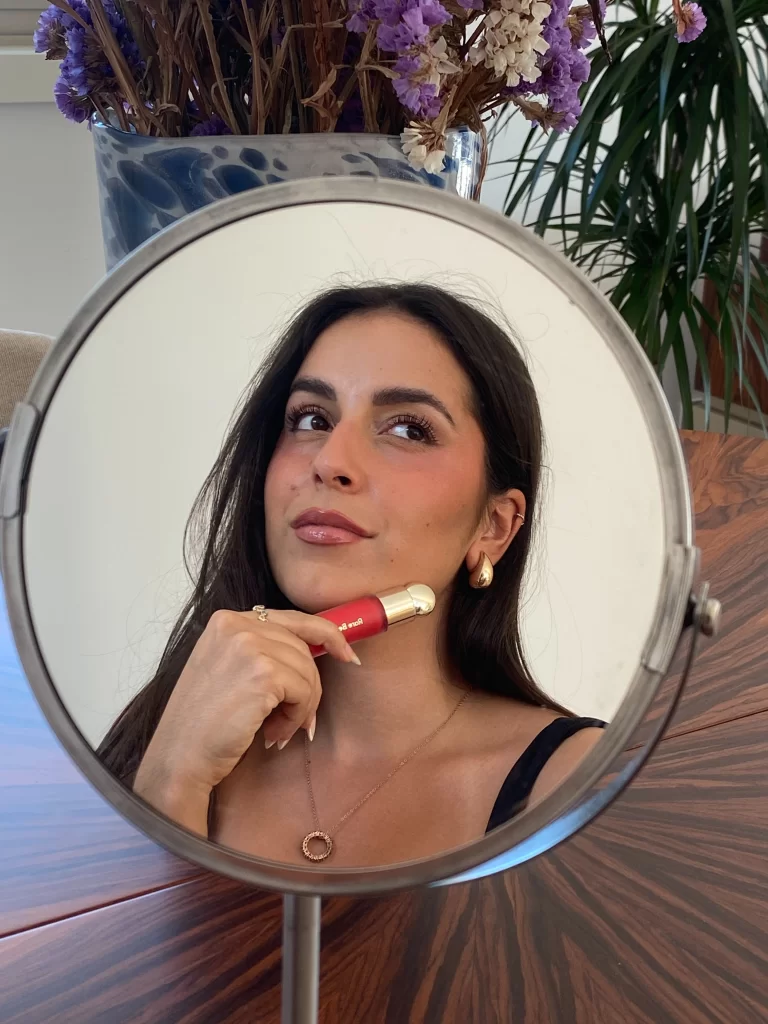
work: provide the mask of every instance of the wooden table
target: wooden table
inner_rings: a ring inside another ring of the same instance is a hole
[[[671,729],[630,789],[591,826],[555,850],[518,870],[480,882],[374,900],[332,899],[324,906],[321,1019],[325,1024],[750,1024],[768,1020],[768,669],[768,441],[692,433],[684,435],[693,484],[703,568],[725,610],[721,635],[703,648]],[[27,691],[4,620],[0,632],[0,1006],[1,1024],[264,1024],[279,1021],[280,899],[204,873],[164,852],[122,821],[69,765]]]

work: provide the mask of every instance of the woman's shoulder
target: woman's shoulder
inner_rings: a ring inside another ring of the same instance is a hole
[[[528,807],[541,801],[568,777],[600,740],[604,733],[603,725],[594,719],[567,717],[552,709],[533,706],[499,695],[485,693],[476,705],[478,717],[483,721],[487,739],[501,759],[506,759],[511,773],[521,759],[527,757],[533,770],[538,773],[530,793]]]
[[[511,745],[517,748],[522,743],[523,747],[534,740],[542,731],[554,722],[566,718],[561,712],[549,708],[528,704],[514,698],[478,690],[472,692],[470,700],[476,727],[482,729],[493,746],[509,750]]]
[[[549,755],[541,768],[531,791],[528,807],[535,805],[544,799],[560,785],[577,767],[602,738],[604,734],[604,727],[587,723],[593,720],[565,719],[563,721],[578,723],[580,727],[574,731],[568,733]]]

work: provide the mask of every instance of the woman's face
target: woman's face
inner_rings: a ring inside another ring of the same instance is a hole
[[[313,613],[369,593],[418,581],[430,585],[438,595],[450,585],[478,531],[485,504],[484,439],[478,424],[470,412],[470,383],[448,349],[429,328],[400,314],[385,312],[348,317],[322,332],[298,372],[287,407],[285,427],[268,469],[265,487],[266,535],[270,563],[278,585],[295,606]],[[335,511],[354,523],[354,530],[341,528],[326,517]]]

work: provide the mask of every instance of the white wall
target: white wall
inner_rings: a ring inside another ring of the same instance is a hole
[[[8,103],[0,102],[0,327],[57,335],[105,271],[99,220],[95,166],[89,129],[64,120],[53,103]]]

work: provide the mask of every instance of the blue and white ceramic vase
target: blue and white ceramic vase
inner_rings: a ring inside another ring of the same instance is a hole
[[[227,196],[273,183],[325,176],[356,176],[379,177],[421,183],[472,199],[477,184],[481,159],[480,136],[466,128],[448,132],[444,169],[438,175],[412,169],[402,152],[399,136],[331,133],[248,136],[205,136],[168,139],[130,134],[96,121],[92,126],[96,154],[102,229],[108,270],[155,233],[189,213]]]

